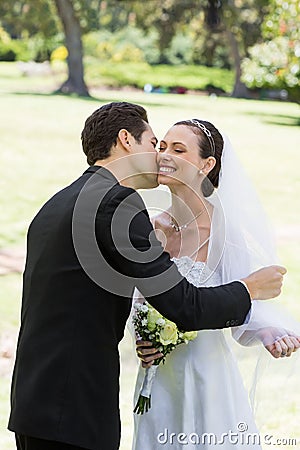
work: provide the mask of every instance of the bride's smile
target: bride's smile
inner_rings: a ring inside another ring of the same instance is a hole
[[[199,136],[195,134],[191,128],[184,125],[176,125],[171,128],[160,142],[159,151],[157,156],[158,170],[158,183],[168,185],[171,189],[186,186],[193,187],[197,186],[199,188],[201,183],[199,179],[208,174],[210,170],[214,167],[215,161],[214,157],[204,158],[200,156]]]

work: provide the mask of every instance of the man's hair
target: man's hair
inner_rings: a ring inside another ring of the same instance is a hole
[[[84,128],[81,134],[82,146],[84,152],[87,156],[87,161],[89,165],[93,165],[98,160],[103,160],[110,156],[112,147],[116,144],[119,131],[123,128],[130,132],[139,144],[141,141],[141,137],[146,128],[145,122],[148,122],[147,114],[145,109],[138,105],[125,102],[113,102],[104,105],[95,111],[92,115],[88,117],[85,123]]]

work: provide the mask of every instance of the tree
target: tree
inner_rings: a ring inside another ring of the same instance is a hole
[[[203,60],[209,65],[213,65],[213,53],[222,47],[222,52],[226,60],[227,54],[225,48],[227,43],[230,50],[230,62],[222,61],[225,66],[232,66],[235,72],[235,83],[232,96],[237,97],[248,97],[248,91],[245,85],[241,80],[241,60],[247,53],[248,46],[254,44],[261,35],[260,27],[264,16],[268,11],[268,0],[222,0],[205,0],[201,1],[185,0],[160,0],[162,1],[138,2],[122,2],[130,5],[131,10],[135,15],[135,22],[138,27],[145,29],[153,27],[158,31],[159,37],[158,43],[160,54],[159,63],[170,63],[168,56],[171,42],[175,35],[183,31],[188,32],[193,36],[194,48],[197,44],[197,37],[202,36],[198,41],[201,42],[200,56],[197,62]]]
[[[242,59],[246,56],[248,47],[254,43],[259,38],[261,33],[260,29],[264,16],[267,12],[268,1],[264,0],[254,1],[256,0],[224,0],[220,9],[221,25],[225,37],[229,45],[235,73],[235,82],[232,94],[232,97],[240,98],[244,98],[249,96],[247,88],[241,78],[242,74],[242,69],[241,67]]]
[[[1,0],[0,5],[0,26],[9,36],[11,41],[10,45],[13,52],[15,57],[26,60],[33,59],[41,62],[49,59],[51,53],[54,48],[59,45],[59,25],[56,12],[53,3],[47,0],[37,0],[25,1],[17,0],[13,1],[7,0]]]
[[[61,93],[75,93],[82,96],[89,96],[88,90],[84,81],[83,56],[81,33],[81,29],[79,21],[75,13],[74,6],[70,0],[55,0],[56,7],[64,29],[65,35],[66,45],[68,52],[67,62],[68,64],[68,78],[62,85],[59,90]]]
[[[120,13],[120,6],[123,13],[126,12],[127,24],[130,23],[143,30],[156,30],[159,37],[157,42],[159,53],[158,64],[168,64],[169,60],[167,52],[172,40],[176,33],[181,30],[183,26],[191,21],[194,15],[199,13],[206,1],[201,2],[193,0],[155,0],[144,2],[135,0],[129,1],[119,1],[115,2],[104,2],[107,10],[116,9],[117,14],[113,16],[112,21],[122,17]]]
[[[259,87],[281,89],[287,91],[291,100],[300,101],[300,30],[299,26],[300,20],[300,3],[296,0],[287,0],[283,2],[280,0],[272,0],[269,13],[265,18],[263,25],[263,36],[266,42],[258,43],[249,49],[250,56],[243,61],[243,78],[247,85],[252,88]]]
[[[82,44],[81,40],[82,30],[87,31],[91,26],[92,18],[96,17],[95,12],[100,3],[99,0],[18,0],[13,1],[9,0],[1,0],[0,5],[0,24],[9,35],[14,39],[23,39],[29,38],[35,40],[37,46],[35,60],[42,60],[49,59],[50,54],[53,49],[54,37],[58,37],[61,27],[64,31],[66,46],[68,50],[68,79],[58,90],[64,93],[75,93],[85,96],[89,94],[83,78],[83,59]],[[52,42],[48,43],[52,38]]]
[[[47,37],[55,36],[58,32],[57,20],[54,8],[52,2],[47,0],[13,0],[1,0],[0,5],[0,22],[2,26],[9,34],[14,39],[21,39],[25,37],[30,37],[40,33]]]
[[[247,95],[245,87],[241,82],[241,59],[247,55],[247,48],[257,42],[260,36],[260,26],[267,9],[268,0],[195,0],[153,0],[145,2],[133,0],[17,0],[12,2],[8,0],[0,0],[0,25],[12,36],[21,37],[43,35],[45,40],[52,35],[59,36],[59,31],[64,30],[66,44],[68,51],[68,79],[60,88],[61,92],[70,93],[75,92],[81,95],[89,95],[84,80],[82,36],[90,31],[108,30],[116,35],[122,30],[129,31],[136,27],[143,33],[143,43],[138,39],[132,45],[143,51],[146,46],[145,41],[153,43],[146,59],[149,63],[187,63],[191,62],[212,66],[216,64],[220,67],[235,68],[236,79],[233,95],[238,97]],[[48,46],[45,54],[50,51]]]

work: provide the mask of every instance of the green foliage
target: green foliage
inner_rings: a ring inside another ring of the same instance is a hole
[[[290,99],[300,101],[300,31],[299,27],[300,15],[300,5],[298,1],[294,0],[273,0],[271,12],[266,18],[263,26],[264,34],[268,40],[262,44],[257,44],[249,49],[249,58],[245,59],[242,66],[243,72],[243,79],[247,86],[252,88],[259,87],[281,89],[286,89],[289,93]]]
[[[146,63],[152,65],[163,63],[173,65],[196,64],[229,69],[233,67],[239,73],[240,59],[246,55],[250,57],[244,64],[244,74],[248,86],[280,86],[290,91],[291,98],[297,98],[298,87],[295,83],[295,78],[299,79],[299,4],[298,0],[223,0],[218,10],[220,25],[215,29],[207,28],[208,6],[212,3],[205,0],[198,2],[191,0],[167,0],[142,2],[137,0],[126,1],[82,0],[73,0],[72,4],[83,34],[85,55],[100,60],[105,69],[107,63]],[[32,59],[39,62],[49,59],[53,50],[63,44],[62,27],[56,11],[54,0],[0,0],[0,24],[12,39],[10,43],[0,41],[0,60],[27,60]],[[257,45],[263,35],[266,39],[289,38],[288,48],[284,41],[275,40],[276,55],[287,48],[288,62],[286,66],[270,67],[268,72],[264,60],[252,55],[259,53],[265,54],[266,49],[248,51],[249,46]],[[145,77],[141,73],[142,81],[136,80],[135,74],[123,77],[123,70],[118,80],[114,77],[108,82],[113,85],[133,84],[139,86],[143,85]],[[228,93],[228,87],[223,87],[224,82],[217,77],[213,80],[209,80],[205,86],[212,85],[223,89]],[[187,82],[169,80],[168,84],[182,85]],[[97,72],[93,68],[87,77],[91,79],[91,72]],[[166,85],[159,80],[155,84]],[[199,85],[193,82],[193,86]]]
[[[221,21],[227,30],[230,29],[231,31],[236,37],[245,52],[248,46],[254,45],[261,36],[261,26],[265,16],[269,10],[269,0],[223,0],[221,8]]]
[[[41,32],[45,36],[50,37],[55,35],[59,30],[59,23],[56,14],[53,0],[32,0],[28,1],[20,0],[1,0],[0,5],[0,25],[9,33],[12,38],[16,39],[27,38]]]
[[[157,36],[154,32],[147,34],[143,33],[143,31],[137,28],[129,26],[113,33],[108,30],[104,30],[95,32],[91,32],[83,36],[84,51],[86,55],[97,58],[102,61],[125,62],[142,62],[155,63],[158,59],[158,51],[155,47],[155,41],[157,40]]]
[[[214,68],[208,68],[204,66],[182,65],[171,66],[169,65],[159,65],[151,66],[146,63],[127,63],[99,62],[94,58],[86,58],[86,76],[88,84],[93,86],[101,84],[113,87],[134,86],[142,89],[147,84],[167,89],[182,86],[188,89],[201,90],[211,87],[217,88],[229,93],[232,89],[234,76],[232,72],[224,69]]]
[[[6,32],[10,38],[9,42],[3,43],[0,35],[0,60],[10,61],[15,60],[26,61],[31,60],[42,62],[49,59],[51,53],[55,48],[61,42],[62,36],[60,32],[58,19],[56,13],[53,2],[49,0],[13,1],[5,0],[1,0],[0,5],[0,25]]]
[[[270,5],[270,11],[265,20],[262,27],[263,31],[263,37],[268,40],[276,38],[278,36],[288,36],[292,41],[296,41],[300,39],[300,29],[299,25],[300,17],[300,5],[298,0],[271,0]]]
[[[52,62],[59,61],[66,61],[66,60],[68,56],[68,51],[66,47],[62,45],[53,50],[50,58]]]
[[[14,41],[10,40],[7,42],[0,41],[0,61],[16,61],[18,58],[19,60],[18,55],[26,54],[27,52],[27,45],[25,44],[21,41]]]
[[[288,38],[284,37],[276,37],[275,39],[255,46],[249,49],[250,57],[244,60],[243,64],[244,76],[243,78],[249,87],[255,87],[294,88],[299,85],[300,65],[296,62],[290,66],[288,71],[289,62],[290,42]]]
[[[221,68],[230,69],[231,68],[230,57],[230,49],[228,45],[224,45],[224,41],[226,41],[225,33],[223,32],[212,31],[205,28],[200,30],[198,28],[193,35],[193,59],[192,63],[196,64],[205,65],[209,67],[217,67]]]
[[[84,45],[85,49],[90,48],[91,52],[85,51],[85,54],[91,55],[101,61],[124,62],[143,62],[144,60],[143,52],[134,44],[126,40],[118,39],[118,36],[111,36],[109,32],[93,32],[84,37]]]
[[[41,35],[37,34],[32,37],[25,40],[23,39],[11,39],[9,36],[8,39],[1,39],[1,32],[0,35],[0,61],[28,61],[32,60],[37,62],[41,62],[49,60],[51,54],[54,49],[58,47],[61,41],[61,35],[57,35],[53,37],[46,39]]]
[[[190,35],[179,33],[174,36],[168,49],[165,50],[165,55],[169,63],[174,65],[179,64],[189,64],[193,63],[193,41]]]

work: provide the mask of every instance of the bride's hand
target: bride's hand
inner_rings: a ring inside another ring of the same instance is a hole
[[[264,346],[271,354],[274,358],[285,357],[285,356],[289,357],[294,352],[300,348],[300,337],[288,335],[289,336],[285,336],[280,339],[276,340],[273,344],[269,345]]]
[[[137,355],[140,359],[142,363],[142,367],[144,368],[148,368],[149,367],[153,364],[155,360],[160,358],[164,355],[163,354],[159,352],[157,348],[152,347],[153,343],[149,341],[137,340],[136,343],[136,349]]]

